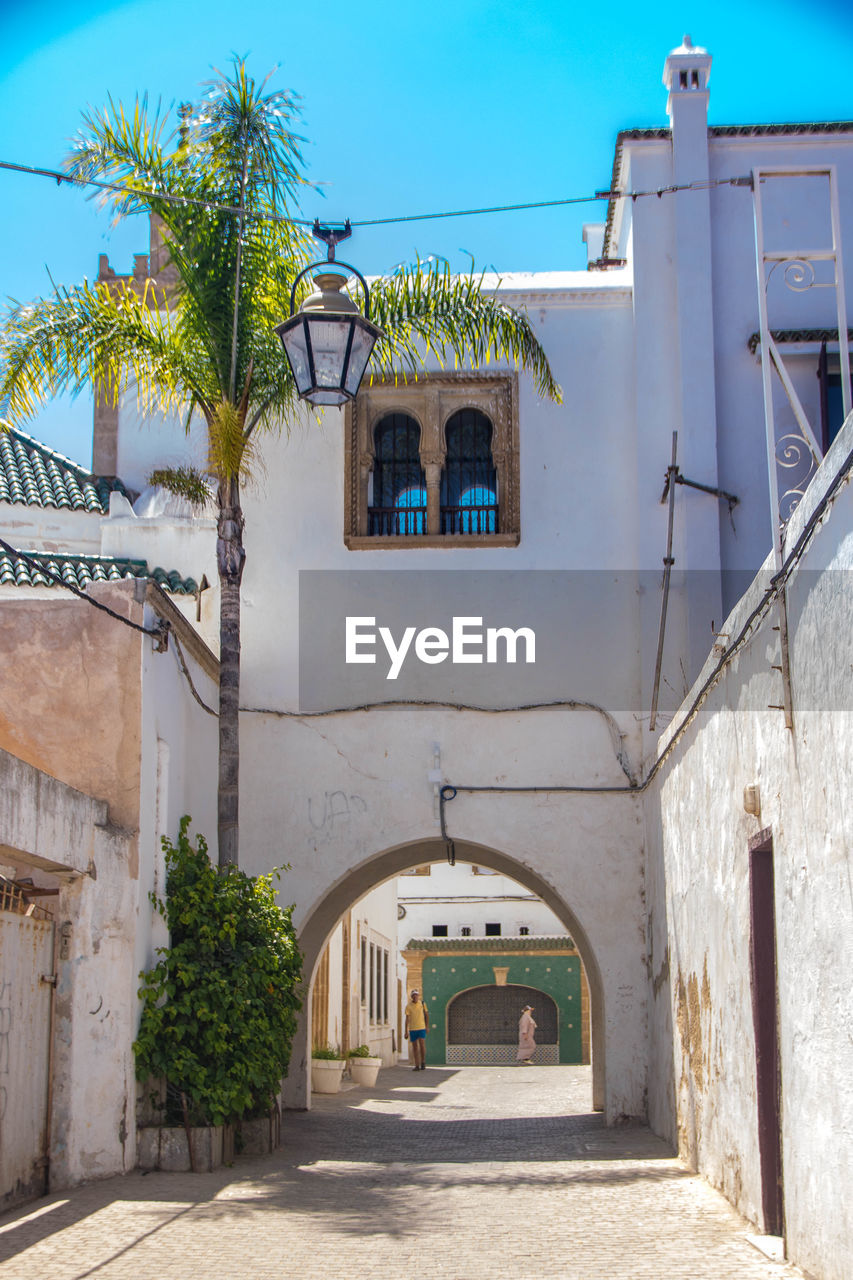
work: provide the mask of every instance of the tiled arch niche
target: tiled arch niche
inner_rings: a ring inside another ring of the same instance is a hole
[[[518,378],[514,373],[488,375],[461,373],[423,375],[415,382],[378,381],[364,388],[346,410],[344,545],[353,550],[398,549],[409,547],[488,546],[517,546],[520,537],[518,405]],[[495,533],[441,534],[440,529],[440,484],[446,453],[445,426],[454,413],[467,407],[481,410],[493,424],[492,456],[497,476],[498,500],[498,527]],[[419,451],[427,486],[427,528],[425,533],[371,536],[368,532],[368,491],[375,460],[374,431],[379,421],[389,413],[404,413],[415,419],[421,429]]]

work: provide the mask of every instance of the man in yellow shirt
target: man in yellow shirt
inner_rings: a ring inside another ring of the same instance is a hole
[[[429,1027],[428,1012],[417,989],[412,989],[411,994],[411,999],[405,1010],[405,1024],[404,1037],[411,1041],[415,1065],[413,1069],[416,1071],[425,1069],[425,1037]]]

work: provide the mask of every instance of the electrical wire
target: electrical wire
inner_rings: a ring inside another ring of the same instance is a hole
[[[642,198],[657,197],[690,190],[707,190],[722,186],[752,186],[752,176],[737,176],[672,185],[641,191],[597,191],[591,194],[549,200],[355,220],[351,220],[351,227],[369,227],[432,220],[496,214],[615,200],[630,199],[633,203]],[[317,220],[296,218],[283,214],[263,214],[241,209],[236,206],[163,191],[153,191],[91,178],[80,178],[52,169],[0,160],[0,169],[52,179],[59,186],[90,187],[144,200],[152,198],[182,206],[199,207],[209,212],[221,212],[262,222],[291,224],[311,228]]]
[[[95,608],[107,614],[130,628],[159,640],[163,637],[164,628],[168,628],[168,624],[164,623],[153,629],[141,625],[121,615],[87,594],[47,568],[43,563],[29,555],[18,550],[0,538],[0,546],[10,555],[22,561],[30,567]],[[44,553],[47,559],[62,559],[62,554]]]
[[[197,691],[177,636],[172,630],[171,637],[180,669],[187,682],[193,697],[200,707],[209,715],[215,718],[219,718],[219,713],[205,703]]]
[[[751,637],[755,626],[767,612],[804,554],[820,523],[842,485],[847,482],[853,469],[853,450],[851,450],[836,473],[827,490],[806,522],[796,542],[760,599],[748,616],[736,638],[722,655],[698,691],[689,709],[681,719],[677,729],[640,782],[629,786],[547,785],[518,786],[446,784],[439,791],[439,812],[441,836],[446,848],[448,862],[455,866],[455,844],[447,829],[445,807],[461,791],[469,794],[492,793],[618,794],[636,796],[647,790],[692,722],[706,698],[727,665]]]
[[[113,610],[51,571],[39,560],[14,548],[4,540],[0,538],[0,545],[8,554],[21,561],[59,586],[64,588],[88,604],[127,626],[162,643],[165,637],[170,637],[174,646],[177,662],[195,700],[206,713],[218,719],[218,712],[206,704],[197,691],[177,636],[168,621],[162,619],[155,628],[149,628],[139,624]],[[57,558],[53,553],[45,553],[48,559]],[[156,582],[151,578],[147,578],[147,582]]]

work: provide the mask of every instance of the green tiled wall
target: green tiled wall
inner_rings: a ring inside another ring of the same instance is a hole
[[[430,1030],[426,1038],[426,1062],[431,1065],[444,1065],[446,1057],[447,1006],[454,996],[472,987],[495,984],[494,967],[508,968],[507,985],[529,986],[545,992],[556,1001],[559,1015],[559,1062],[578,1065],[582,1060],[581,1035],[581,962],[578,956],[554,955],[535,953],[482,955],[458,953],[444,956],[426,956],[423,963],[423,995],[429,1011]]]

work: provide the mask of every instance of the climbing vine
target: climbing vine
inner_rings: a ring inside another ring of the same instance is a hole
[[[198,834],[194,848],[188,835],[190,817],[182,818],[177,844],[163,837],[167,871],[165,902],[152,893],[151,900],[168,925],[171,945],[158,949],[156,966],[140,975],[143,1007],[135,1051],[138,1077],[166,1079],[170,1093],[187,1100],[194,1122],[219,1124],[268,1109],[288,1066],[300,1001],[301,958],[292,921],[292,907],[280,908],[275,901],[275,884],[281,870],[253,878],[231,867],[219,872],[210,862],[204,837]]]

